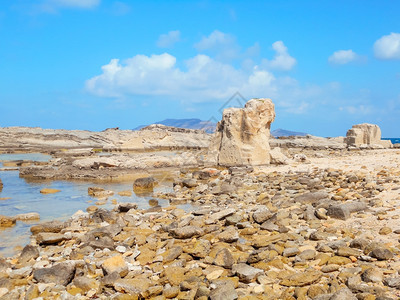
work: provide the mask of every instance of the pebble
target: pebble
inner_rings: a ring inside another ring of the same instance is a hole
[[[250,299],[267,295],[271,299],[358,299],[367,299],[381,295],[385,284],[386,294],[393,297],[400,285],[397,271],[400,266],[397,255],[399,251],[390,234],[382,234],[383,228],[368,227],[365,222],[381,214],[377,208],[385,212],[390,222],[392,214],[378,196],[380,192],[372,184],[367,187],[366,175],[355,172],[348,174],[341,170],[317,169],[299,173],[250,173],[236,170],[219,172],[215,176],[203,178],[185,170],[175,182],[174,193],[162,194],[160,198],[188,202],[197,205],[193,212],[177,207],[160,207],[158,199],[151,199],[152,208],[139,210],[136,203],[119,203],[110,211],[93,206],[87,209],[88,213],[76,215],[66,222],[43,223],[32,227],[32,245],[26,246],[18,256],[0,261],[0,278],[4,272],[11,285],[5,285],[4,279],[0,279],[0,291],[8,295],[19,292],[46,298],[64,297],[101,298],[100,292],[119,300],[131,297],[158,299]],[[106,196],[109,192],[101,188],[91,188],[90,194]],[[20,281],[32,277],[31,287]],[[153,187],[156,181],[142,179]],[[356,217],[361,210],[366,218]],[[365,210],[367,202],[372,210]],[[385,187],[389,183],[378,183]]]

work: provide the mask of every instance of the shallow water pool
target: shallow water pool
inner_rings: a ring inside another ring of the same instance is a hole
[[[132,202],[137,203],[139,208],[144,209],[149,208],[148,200],[153,198],[149,196],[139,197],[133,193],[131,197],[124,197],[117,194],[120,191],[128,190],[133,192],[132,185],[132,181],[128,182],[97,183],[82,181],[48,181],[30,180],[19,177],[19,171],[0,171],[0,178],[3,183],[3,189],[0,193],[0,215],[13,216],[23,213],[36,212],[40,214],[41,220],[29,223],[18,221],[15,227],[0,230],[0,254],[4,256],[14,255],[14,246],[23,246],[29,243],[30,233],[30,227],[41,222],[55,219],[64,220],[68,219],[74,213],[79,210],[85,211],[87,207],[96,203],[97,199],[89,196],[87,191],[89,187],[96,186],[104,188],[108,190],[112,190],[115,194],[109,197],[105,205],[98,206],[109,209],[113,206],[110,200],[115,199],[119,202]],[[164,182],[155,188],[155,192],[166,191],[172,191],[172,182]],[[40,190],[44,188],[52,188],[62,190],[54,194],[41,194]],[[168,206],[169,204],[167,200],[158,199],[160,206]],[[26,160],[33,160],[34,156],[26,155],[21,157]],[[4,160],[5,155],[0,155],[0,159]],[[12,155],[11,160],[16,160],[16,156]],[[39,160],[45,157],[38,156]]]

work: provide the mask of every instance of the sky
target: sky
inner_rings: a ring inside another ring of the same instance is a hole
[[[0,5],[0,127],[23,126],[50,128],[101,130],[112,127],[128,129],[169,118],[197,118],[214,121],[220,120],[223,108],[241,105],[251,98],[271,98],[275,105],[276,117],[271,129],[281,128],[323,136],[344,136],[354,123],[373,123],[381,127],[383,137],[400,137],[400,1],[347,1],[338,0],[314,1],[150,1],[78,0],[1,0]]]

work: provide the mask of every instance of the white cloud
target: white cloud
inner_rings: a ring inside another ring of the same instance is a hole
[[[262,63],[266,68],[271,69],[285,71],[291,70],[296,64],[296,59],[289,55],[287,47],[286,47],[282,41],[277,41],[272,44],[272,48],[274,49],[276,53],[273,59],[271,60],[264,59]]]
[[[339,107],[340,112],[341,111],[344,111],[350,114],[355,115],[353,114],[360,115],[368,115],[373,113],[376,112],[376,108],[370,105],[354,105],[352,106],[347,106]]]
[[[72,8],[81,9],[92,9],[96,7],[100,4],[101,0],[43,0],[42,2],[37,5],[34,6],[34,11],[39,12],[51,13],[55,13],[64,8],[69,8],[74,9]]]
[[[102,97],[128,97],[133,95],[152,96],[159,96],[169,99],[181,100],[187,103],[214,101],[225,101],[238,91],[247,98],[258,97],[268,97],[273,99],[277,109],[297,114],[302,114],[315,107],[315,103],[320,103],[323,96],[326,91],[318,86],[312,86],[302,87],[298,81],[288,76],[278,77],[268,70],[259,66],[249,69],[237,68],[230,64],[217,61],[209,56],[202,54],[197,55],[179,64],[176,58],[170,54],[166,53],[159,55],[138,55],[125,60],[113,59],[107,64],[102,67],[102,73],[86,81],[86,90],[90,93]],[[329,86],[327,90],[332,90]]]
[[[226,34],[220,31],[216,30],[215,30],[207,37],[203,37],[201,41],[196,44],[195,43],[195,48],[200,51],[212,49],[222,46],[225,46],[230,45],[235,43],[235,39],[232,35]]]
[[[339,50],[334,52],[328,59],[329,62],[333,64],[346,64],[356,60],[358,57],[358,56],[353,50],[349,49],[350,50]]]
[[[207,37],[203,37],[200,42],[196,43],[194,46],[198,51],[208,53],[215,54],[217,60],[228,61],[234,59],[238,57],[240,52],[240,48],[236,41],[235,37],[229,34],[227,34],[217,30],[215,30]]]
[[[157,46],[163,48],[169,48],[173,46],[176,42],[180,41],[180,31],[178,30],[174,30],[176,31],[170,31],[166,34],[161,34],[157,42]]]
[[[254,69],[253,72],[247,73],[242,70],[234,68],[232,65],[219,62],[206,55],[197,55],[185,62],[186,70],[181,69],[176,66],[176,58],[168,53],[148,56],[142,55],[137,55],[121,63],[119,59],[112,59],[109,64],[102,66],[102,74],[89,79],[85,84],[88,91],[99,96],[108,97],[119,97],[130,94],[171,96],[177,98],[197,101],[215,99],[225,99],[237,91],[250,95],[269,95],[276,91],[275,78],[273,74],[265,70]]]
[[[376,58],[381,59],[387,60],[394,59],[400,59],[400,33],[392,33],[389,35],[383,36],[374,43],[374,53]]]

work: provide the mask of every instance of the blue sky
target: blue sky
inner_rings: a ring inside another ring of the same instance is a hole
[[[400,135],[400,1],[234,1],[142,1],[70,0],[2,0],[0,6],[0,126],[38,126],[46,128],[101,130],[112,126],[127,129],[168,118],[195,118],[218,120],[221,116],[220,109],[237,91],[246,99],[261,97],[271,98],[275,104],[276,119],[271,128],[282,128],[324,136],[343,136],[351,125],[366,122],[379,124],[384,137],[396,137]]]

